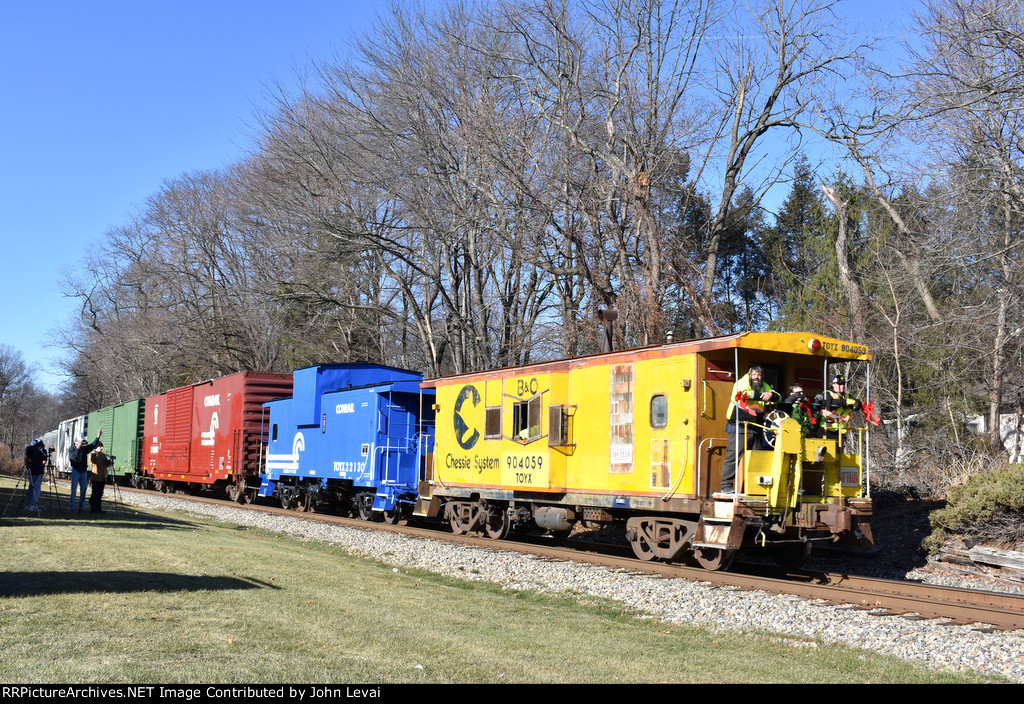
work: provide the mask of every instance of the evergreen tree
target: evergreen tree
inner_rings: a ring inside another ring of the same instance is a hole
[[[726,293],[719,305],[723,329],[734,331],[764,329],[774,317],[774,308],[769,292],[771,273],[768,249],[773,239],[762,209],[748,187],[738,193],[729,215],[720,246],[721,275]]]
[[[840,338],[857,338],[855,302],[843,282],[837,247],[839,228],[838,215],[822,194],[822,190],[806,158],[802,157],[796,163],[793,187],[778,216],[768,248],[777,286],[772,292],[779,308],[778,328],[812,330]],[[866,231],[867,198],[863,188],[854,184],[846,174],[838,173],[830,188],[846,207],[846,240],[843,247],[844,264],[853,286],[860,290],[866,260],[875,259]],[[860,316],[865,315],[861,305]]]
[[[821,293],[810,286],[811,277],[832,258],[833,262],[830,272],[835,276],[834,257],[828,257],[828,249],[831,245],[827,238],[828,220],[825,205],[812,168],[805,155],[800,155],[794,166],[793,185],[776,218],[776,223],[766,247],[766,253],[773,272],[773,286],[769,292],[782,319],[775,326],[793,329],[813,329],[812,321],[821,318],[822,307],[828,305]]]

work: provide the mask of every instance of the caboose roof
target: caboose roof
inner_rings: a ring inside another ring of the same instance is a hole
[[[432,387],[453,380],[507,376],[512,372],[516,374],[533,374],[567,370],[573,367],[619,363],[630,360],[650,359],[736,348],[803,355],[809,358],[814,358],[856,361],[868,361],[872,358],[868,347],[859,343],[802,332],[744,332],[735,334],[681,341],[562,359],[537,362],[520,366],[465,373],[424,380],[423,385]],[[817,350],[812,348],[813,340],[818,342]]]

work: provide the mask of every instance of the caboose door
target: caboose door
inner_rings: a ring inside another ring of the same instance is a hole
[[[698,460],[697,495],[706,496],[720,487],[721,472],[727,438],[725,433],[726,415],[733,386],[736,380],[734,355],[728,350],[698,356],[699,387],[697,388]]]

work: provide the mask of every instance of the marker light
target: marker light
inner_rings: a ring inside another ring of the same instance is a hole
[[[820,350],[822,346],[821,342],[816,338],[812,338],[808,343],[808,347],[812,352],[816,352]]]

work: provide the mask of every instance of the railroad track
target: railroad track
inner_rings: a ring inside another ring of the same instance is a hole
[[[582,562],[632,573],[698,581],[726,588],[790,595],[824,604],[865,610],[874,615],[938,620],[947,625],[973,625],[980,630],[1024,630],[1024,596],[838,573],[803,570],[780,570],[771,566],[738,562],[732,572],[711,571],[679,564],[642,561],[614,546],[578,541],[559,543],[543,539],[509,540],[498,541],[470,535],[456,536],[440,526],[391,525],[328,514],[306,513],[258,504],[243,505],[229,504],[223,500],[184,494],[172,494],[168,497],[234,507],[370,530],[377,530],[495,550],[529,554],[545,559]],[[165,496],[159,492],[122,488],[127,491]]]
[[[756,578],[761,589],[866,610],[880,616],[900,616],[922,619],[942,619],[949,625],[977,625],[982,630],[1024,630],[1024,596],[896,580],[879,579],[839,573],[791,571],[783,578],[774,577],[755,566],[746,565],[744,572],[734,584],[743,588],[748,584],[745,579]]]

